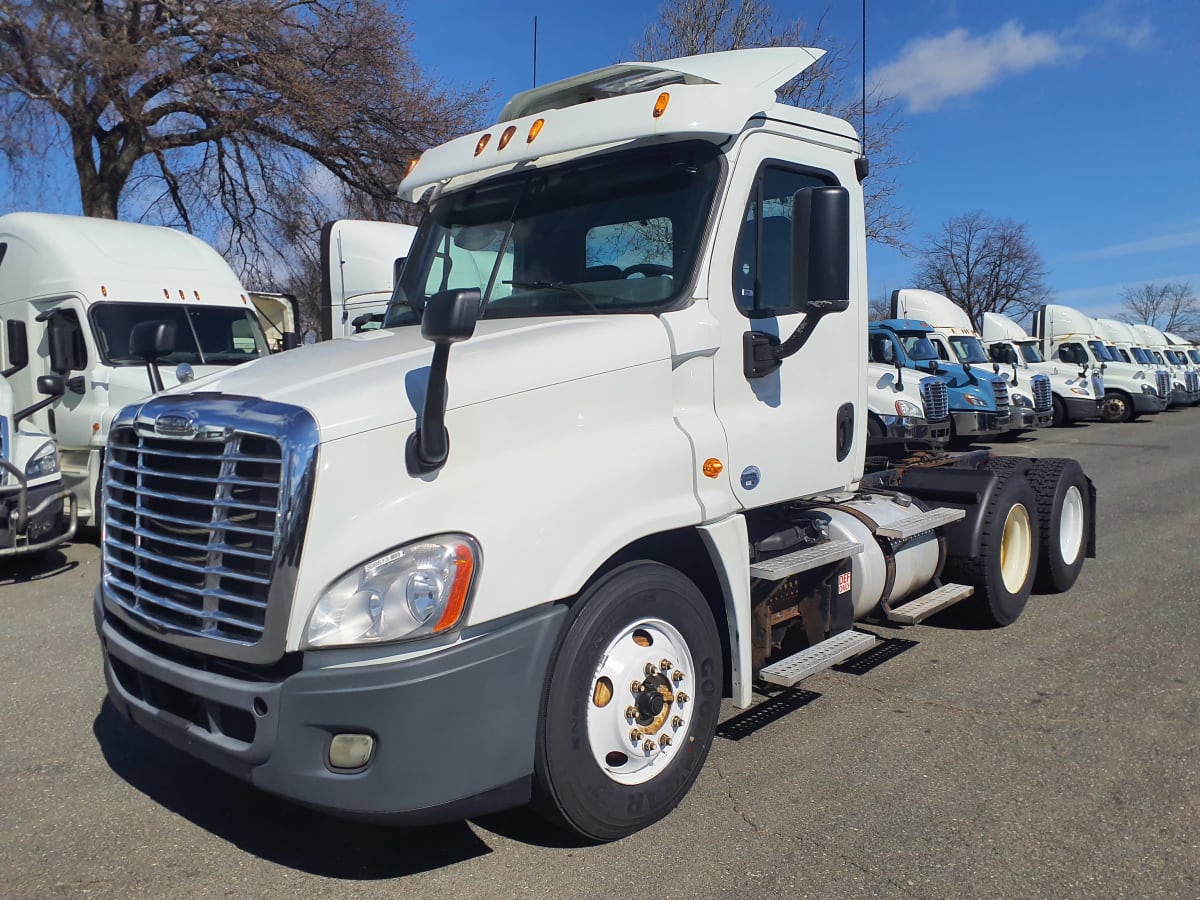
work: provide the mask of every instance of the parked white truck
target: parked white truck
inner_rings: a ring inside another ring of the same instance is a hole
[[[103,569],[94,608],[111,703],[145,730],[266,790],[349,817],[412,822],[462,817],[533,801],[550,819],[598,841],[624,837],[664,817],[691,788],[713,740],[723,694],[749,707],[753,689],[787,686],[877,643],[855,619],[913,623],[959,599],[984,623],[1004,626],[1020,616],[1036,578],[1047,589],[1068,589],[1094,546],[1094,488],[1074,461],[928,453],[866,454],[865,367],[868,304],[860,142],[847,122],[777,103],[773,91],[820,57],[821,50],[774,48],[609,67],[514,96],[495,125],[426,152],[400,187],[407,198],[433,191],[383,329],[311,346],[208,378],[123,410],[110,431]],[[453,247],[492,256],[473,285],[447,284]]]
[[[7,247],[0,269],[0,322],[23,322],[28,332],[28,364],[10,378],[16,404],[29,405],[39,400],[38,380],[47,375],[63,376],[66,391],[31,416],[34,426],[52,436],[58,448],[64,482],[76,498],[81,523],[94,523],[103,450],[112,418],[120,408],[151,393],[158,377],[166,387],[268,354],[261,325],[238,279],[214,249],[192,236],[171,229],[87,217],[21,212],[0,216],[0,243]],[[134,334],[162,324],[162,338],[174,335],[170,351],[149,362],[135,353]],[[11,367],[14,348],[10,340],[5,364]],[[170,366],[159,374],[158,364]]]
[[[321,340],[329,340],[379,328],[381,324],[397,278],[410,249],[416,230],[414,226],[395,223],[345,219],[328,222],[322,229],[320,240],[321,278]]]
[[[927,375],[922,377],[898,363],[892,342],[880,334],[868,334],[867,390],[866,399],[868,417],[867,434],[869,438],[884,438],[892,440],[919,440],[939,444],[946,444],[952,436],[948,381],[937,376]]]
[[[1000,373],[1008,382],[1009,403],[1011,408],[1009,428],[1001,437],[1011,439],[1023,432],[1050,425],[1053,420],[1053,396],[1049,378],[1039,374],[1030,375],[1024,385],[1008,371],[1001,373],[998,366],[990,360],[968,314],[946,297],[933,291],[918,289],[901,289],[893,292],[891,300],[891,314],[893,318],[922,320],[935,330],[928,338],[941,358],[951,363],[957,363],[970,378]]]
[[[1104,381],[1104,404],[1101,419],[1106,422],[1126,422],[1145,414],[1159,413],[1168,406],[1171,388],[1169,373],[1163,368],[1128,363],[1109,354],[1098,323],[1080,310],[1059,304],[1048,304],[1037,311],[1034,318],[1034,334],[1040,341],[1043,356],[1101,373]]]
[[[1006,315],[988,312],[983,315],[982,339],[992,360],[999,364],[1012,367],[1014,384],[1020,381],[1020,372],[1025,372],[1027,378],[1034,374],[1041,374],[1049,377],[1053,400],[1053,425],[1060,426],[1075,422],[1099,419],[1102,413],[1104,390],[1103,376],[1097,370],[1065,363],[1045,360],[1038,347],[1039,342],[1026,333],[1018,323]]]
[[[1170,373],[1172,385],[1171,402],[1177,405],[1193,405],[1200,401],[1200,382],[1188,359],[1170,346],[1170,342],[1162,331],[1148,324],[1142,323],[1131,326],[1142,347],[1149,352],[1155,363],[1164,367]]]

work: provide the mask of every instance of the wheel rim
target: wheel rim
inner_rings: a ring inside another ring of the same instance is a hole
[[[1058,539],[1061,558],[1069,565],[1076,561],[1083,542],[1085,515],[1082,495],[1077,486],[1071,485],[1064,496],[1060,518]]]
[[[1108,397],[1104,403],[1105,416],[1110,420],[1118,420],[1124,417],[1126,410],[1126,405],[1123,399],[1119,397]]]
[[[613,781],[626,785],[643,784],[658,775],[690,740],[695,669],[689,648],[679,631],[661,619],[642,619],[627,626],[606,647],[597,666],[586,697],[588,738],[596,765]]]
[[[1015,504],[1009,510],[1005,520],[1002,534],[1000,567],[1002,580],[1009,593],[1015,594],[1020,591],[1028,575],[1032,553],[1031,526],[1029,512],[1023,504]]]

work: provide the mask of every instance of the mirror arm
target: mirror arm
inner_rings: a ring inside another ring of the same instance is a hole
[[[449,436],[445,423],[446,389],[446,375],[450,343],[435,343],[425,398],[417,430],[408,439],[405,450],[407,468],[412,475],[426,474],[440,469],[448,458]]]
[[[62,395],[49,395],[41,400],[25,408],[13,413],[13,421],[12,425],[15,432],[19,423],[34,413],[48,406]]]
[[[148,357],[145,361],[151,389],[152,393],[158,393],[164,391],[164,385],[156,361]]]
[[[776,371],[780,366],[783,360],[795,354],[806,344],[824,315],[845,310],[849,304],[844,301],[827,301],[827,308],[817,310],[811,309],[789,338],[782,342],[769,333],[753,331],[745,332],[743,338],[744,362],[744,374],[746,378],[759,378]]]
[[[1014,360],[1013,365],[1013,385],[1016,386],[1019,384],[1018,377],[1018,367],[1016,362]]]
[[[896,386],[898,390],[903,390],[904,388],[902,371],[903,373],[903,367],[898,357],[894,362],[894,364],[896,371]]]

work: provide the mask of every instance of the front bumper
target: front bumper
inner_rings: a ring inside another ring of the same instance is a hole
[[[233,669],[217,670],[205,658],[138,638],[104,613],[100,588],[93,603],[110,700],[121,715],[182,750],[273,794],[345,817],[408,824],[456,820],[523,804],[530,796],[538,713],[549,659],[566,609],[549,604],[423,656],[393,662],[322,668],[322,652],[304,653],[300,670],[277,676],[243,677]],[[351,772],[333,770],[328,763],[329,744],[337,733],[371,734],[376,744],[367,766]]]
[[[1167,409],[1169,402],[1168,398],[1161,397],[1156,393],[1143,393],[1133,395],[1133,402],[1135,410],[1138,414],[1145,413],[1158,413]]]
[[[1177,386],[1172,389],[1171,396],[1171,405],[1191,405],[1193,397],[1183,386]]]
[[[1015,407],[1011,410],[1010,431],[1022,431],[1051,426],[1053,420],[1053,411],[1039,412],[1032,408],[1024,407]]]
[[[886,416],[881,419],[885,428],[885,437],[892,439],[921,440],[935,442],[947,442],[951,435],[950,419],[931,422],[923,418],[915,417]]]
[[[1001,413],[986,411],[952,411],[951,415],[953,420],[955,434],[959,436],[986,435],[993,435],[1002,433],[1009,430],[1010,424],[1010,418],[1009,413]]]
[[[69,491],[63,489],[61,480],[30,488],[19,481],[0,488],[0,557],[36,552],[53,548],[71,539],[75,533],[77,521],[75,500]]]
[[[1074,397],[1062,399],[1066,410],[1066,421],[1071,422],[1101,419],[1103,405],[1102,401]]]

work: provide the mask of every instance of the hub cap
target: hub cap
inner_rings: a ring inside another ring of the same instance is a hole
[[[1015,594],[1019,592],[1027,577],[1032,554],[1031,526],[1029,513],[1023,504],[1016,504],[1009,509],[1005,520],[1002,537],[1000,566],[1002,580],[1006,589],[1011,593]]]
[[[1072,485],[1064,497],[1059,524],[1059,547],[1061,558],[1068,564],[1073,564],[1077,559],[1083,543],[1085,514],[1083,498],[1077,486]]]

